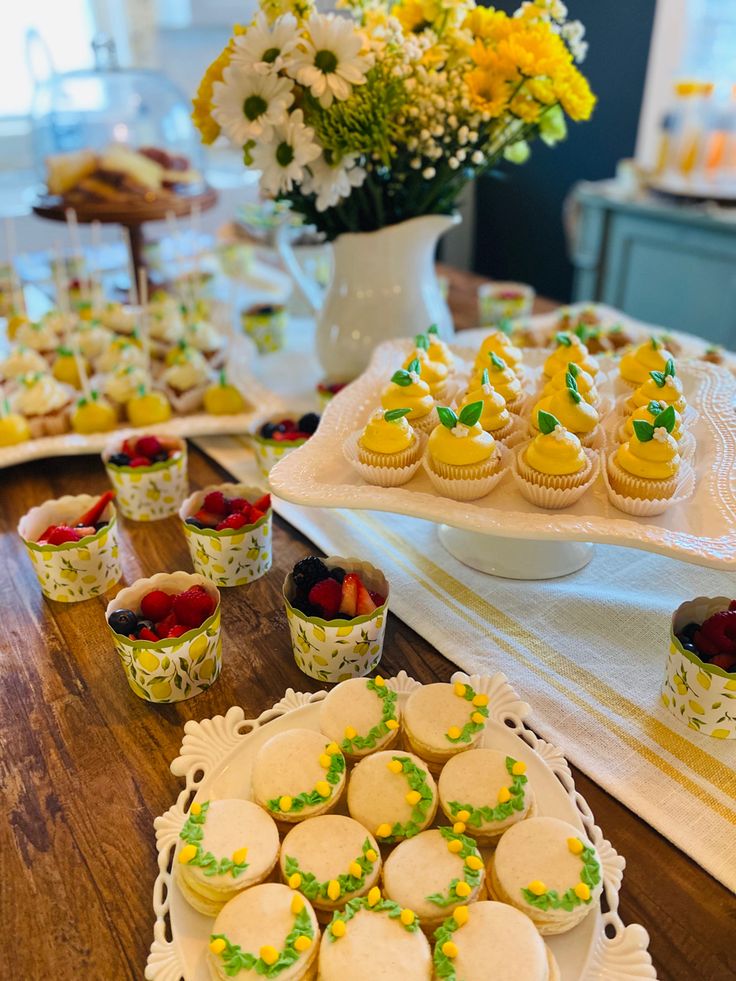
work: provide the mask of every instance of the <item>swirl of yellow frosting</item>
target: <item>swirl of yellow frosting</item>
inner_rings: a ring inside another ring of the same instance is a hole
[[[672,359],[672,355],[658,339],[651,338],[632,351],[623,356],[620,363],[619,371],[622,378],[632,383],[641,384],[646,381],[651,370],[664,371],[668,360]]]
[[[570,340],[569,345],[560,340],[557,347],[547,358],[544,364],[543,373],[547,378],[551,378],[562,369],[566,370],[569,363],[574,363],[584,371],[595,377],[600,370],[598,362],[589,352],[587,348],[575,334],[561,334]]]
[[[454,356],[447,343],[439,337],[440,336],[431,329],[428,333],[429,346],[427,352],[430,361],[442,363],[449,368],[454,364]]]
[[[428,383],[416,375],[409,385],[404,386],[391,382],[383,390],[381,396],[381,404],[384,410],[407,408],[411,410],[406,418],[410,420],[425,418],[435,405]]]
[[[633,424],[635,420],[640,420],[648,423],[653,424],[655,417],[668,406],[661,400],[653,400],[659,407],[656,412],[650,411],[651,402],[641,406],[634,411],[625,422],[624,427],[627,434],[630,437],[634,435],[634,428]],[[680,440],[683,434],[682,423],[682,418],[679,412],[675,408],[675,422],[671,434],[676,441]]]
[[[565,429],[562,425],[558,425],[552,432],[537,435],[525,450],[524,458],[528,465],[537,471],[549,475],[566,475],[580,472],[587,464],[586,455],[577,436]]]
[[[468,427],[460,423],[450,429],[441,424],[434,428],[429,438],[429,450],[432,457],[439,462],[449,465],[463,466],[480,463],[489,459],[494,451],[495,441],[492,435],[484,431],[478,421],[472,426]]]
[[[493,388],[488,382],[474,389],[468,391],[462,400],[458,408],[459,411],[466,406],[479,401],[484,405],[479,421],[483,430],[492,433],[503,428],[511,421],[511,416],[506,407],[506,402],[502,395]]]
[[[401,452],[411,446],[416,436],[406,417],[390,420],[386,420],[383,410],[377,410],[370,418],[359,439],[359,444],[365,449],[371,452],[386,454],[392,454]]]
[[[539,430],[538,412],[542,410],[554,415],[564,427],[574,433],[586,434],[592,432],[599,423],[599,415],[596,409],[582,398],[579,402],[575,400],[574,395],[568,388],[553,395],[541,399],[533,408],[531,419],[534,427]]]
[[[435,389],[446,382],[448,374],[447,366],[443,363],[431,360],[427,352],[420,348],[414,349],[402,366],[407,369],[413,360],[419,360],[421,367],[421,374],[422,380],[428,384],[430,390],[434,395]]]
[[[580,394],[586,402],[595,405],[599,402],[600,397],[593,377],[589,372],[576,365],[577,373],[575,380]],[[565,367],[560,369],[547,381],[542,392],[542,398],[567,388],[567,376],[569,372],[569,364]]]
[[[522,397],[523,393],[521,383],[512,369],[505,364],[496,364],[489,358],[488,362],[482,366],[483,370],[487,369],[490,383],[496,392],[502,395],[506,403],[511,403]],[[469,389],[476,389],[482,386],[482,370],[478,370],[473,375],[470,382]]]
[[[646,406],[652,401],[659,401],[673,406],[678,413],[682,413],[686,409],[687,403],[683,395],[682,381],[676,376],[666,376],[662,386],[658,385],[656,379],[650,376],[630,397],[630,404],[637,407]]]
[[[642,443],[635,435],[628,441],[619,447],[615,455],[615,461],[623,470],[637,477],[653,479],[666,479],[675,475],[678,471],[681,463],[676,440],[662,427],[655,430],[654,438]]]
[[[489,354],[494,353],[514,369],[521,365],[523,358],[523,353],[502,330],[494,330],[484,338],[477,355],[475,363],[476,368],[481,370],[488,367]]]

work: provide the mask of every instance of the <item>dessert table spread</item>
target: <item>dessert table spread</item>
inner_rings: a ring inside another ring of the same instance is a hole
[[[322,686],[300,672],[293,661],[281,591],[285,574],[315,546],[281,517],[275,518],[272,572],[246,587],[222,592],[223,672],[217,684],[193,700],[171,705],[149,705],[130,692],[105,629],[105,598],[74,605],[44,601],[15,529],[19,517],[32,505],[62,494],[98,493],[106,488],[106,476],[97,456],[27,463],[3,472],[0,485],[1,639],[0,752],[4,820],[0,824],[0,852],[3,872],[0,899],[6,941],[0,948],[0,977],[94,979],[141,978],[152,927],[151,893],[157,867],[152,819],[165,811],[180,788],[168,765],[178,753],[185,721],[223,714],[237,704],[252,718],[277,701],[287,688],[314,692]],[[589,767],[573,768],[576,783],[613,846],[627,861],[619,911],[625,922],[639,922],[649,931],[651,956],[659,977],[671,981],[699,978],[716,981],[736,975],[736,956],[731,940],[736,904],[733,895],[701,866],[728,882],[727,857],[733,846],[733,818],[724,817],[722,868],[717,866],[718,842],[712,840],[712,809],[701,786],[690,816],[690,837],[703,837],[699,814],[709,829],[709,840],[688,848],[697,863],[651,828],[657,795],[692,793],[689,762],[678,769],[677,748],[668,766],[671,791],[652,778],[651,788],[637,787],[641,817],[615,799],[624,796],[606,777],[614,796],[601,789]],[[559,657],[560,637],[543,636],[543,618],[537,610],[520,627],[498,613],[508,602],[508,584],[488,579],[485,594],[471,605],[475,628],[488,648],[488,666],[506,671],[523,698],[534,674],[569,702],[567,715],[552,719],[556,699],[528,698],[565,753],[580,755],[593,698],[582,689],[601,689],[595,678],[584,678],[574,660]],[[176,518],[150,525],[121,521],[121,555],[125,582],[157,572],[191,568],[188,549]],[[387,676],[403,669],[419,681],[448,680],[456,666],[393,614],[389,618],[381,670]],[[413,542],[414,556],[392,586],[394,599],[418,570],[435,594],[436,610],[463,606],[450,582],[459,567],[438,569],[421,557],[425,542]],[[607,618],[592,629],[572,618],[569,632],[591,637],[599,630],[620,631],[621,647],[630,642],[624,617],[618,625],[613,610],[633,611],[621,583],[599,608]],[[450,301],[459,326],[474,325],[477,277],[450,272]],[[700,737],[700,782],[728,798],[729,760]],[[193,490],[228,478],[228,471],[195,447],[190,448],[189,473]],[[630,704],[614,706],[602,725],[615,729],[627,711],[656,744],[657,730],[630,696]],[[454,626],[437,623],[421,632],[446,647],[466,670],[473,668],[473,652],[448,648],[446,635]],[[575,577],[554,584],[554,602],[575,611]],[[703,592],[709,592],[716,572],[688,569],[690,580],[703,573]],[[634,551],[631,570],[646,563],[670,561]],[[642,743],[653,773],[662,768],[658,754]],[[660,671],[666,651],[666,635],[650,663]],[[30,922],[39,942],[11,943],[10,938],[27,937]],[[516,584],[518,588],[550,589],[549,584]],[[619,781],[625,781],[626,759],[619,760]],[[646,610],[647,597],[637,598],[636,613]],[[662,619],[659,602],[652,602],[653,617]],[[526,664],[517,652],[526,643]],[[690,752],[683,734],[681,751]]]

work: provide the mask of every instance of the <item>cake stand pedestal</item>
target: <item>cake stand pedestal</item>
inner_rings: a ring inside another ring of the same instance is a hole
[[[443,524],[438,526],[438,537],[444,548],[456,559],[466,565],[479,571],[504,578],[522,580],[541,580],[561,577],[574,573],[588,564],[594,555],[594,545],[584,542],[551,540],[547,541],[511,538],[484,534]]]

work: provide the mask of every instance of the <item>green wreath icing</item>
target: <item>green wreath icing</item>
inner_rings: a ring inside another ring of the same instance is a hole
[[[473,705],[471,715],[477,713],[483,717],[484,721],[481,723],[473,721],[472,718],[464,724],[458,735],[454,736],[447,732],[445,735],[446,739],[453,744],[470,742],[473,736],[482,731],[485,726],[485,721],[489,715],[488,705],[478,706]],[[478,694],[469,684],[462,684],[461,686],[464,690],[462,696],[458,695],[458,685],[454,685],[454,692],[457,697],[462,697],[471,704]]]
[[[199,809],[197,814],[191,809],[179,837],[187,844],[196,848],[195,855],[183,864],[202,868],[205,876],[211,876],[229,873],[236,878],[247,869],[249,862],[237,863],[228,858],[217,859],[211,852],[203,850],[202,843],[207,812],[211,803],[207,801],[197,805]]]
[[[457,976],[453,960],[444,953],[442,949],[445,942],[452,940],[452,935],[461,925],[450,915],[434,933],[435,944],[433,956],[435,975],[443,981],[457,981]]]
[[[433,792],[427,781],[427,771],[405,756],[392,756],[392,760],[397,761],[401,763],[403,773],[406,777],[410,789],[420,793],[420,800],[413,806],[410,819],[403,824],[396,822],[391,826],[391,834],[386,836],[380,836],[381,842],[392,843],[402,839],[412,837],[419,833],[426,823],[427,813],[434,800]]]
[[[446,893],[433,893],[426,897],[427,901],[437,906],[444,907],[468,900],[468,896],[459,896],[456,891],[457,886],[462,880],[473,888],[477,887],[481,880],[484,869],[481,856],[476,843],[473,839],[461,833],[456,833],[451,827],[442,827],[438,829],[443,838],[448,842],[457,841],[461,843],[461,849],[456,853],[464,862],[462,879],[458,877],[451,880]],[[467,859],[472,855],[481,861],[479,869],[473,869],[468,866]]]
[[[303,792],[291,798],[291,806],[285,810],[280,806],[285,795],[268,800],[266,805],[268,810],[283,813],[290,813],[302,811],[305,807],[314,807],[330,799],[333,789],[340,781],[342,775],[345,771],[345,759],[339,750],[330,756],[330,763],[325,774],[325,779],[330,786],[330,794],[323,796],[316,789]],[[330,745],[326,744],[325,749]]]
[[[365,884],[366,877],[373,869],[378,857],[369,838],[366,838],[362,846],[362,853],[355,860],[361,869],[361,875],[357,876],[347,873],[338,875],[335,881],[339,883],[340,889],[339,898],[345,895],[356,892],[363,888]],[[297,859],[286,855],[284,868],[287,878],[298,872],[302,880],[296,889],[310,900],[321,899],[335,901],[328,894],[328,889],[331,880],[319,882],[313,873],[302,870]],[[374,852],[375,856],[373,860],[367,857],[368,852]]]
[[[274,963],[269,964],[260,956],[243,950],[239,945],[233,944],[222,934],[211,935],[210,941],[222,940],[226,945],[218,955],[223,961],[225,974],[229,977],[235,976],[242,970],[255,970],[256,974],[268,978],[274,978],[297,961],[301,955],[294,945],[298,938],[304,936],[312,940],[314,939],[314,928],[306,906],[295,916],[293,928],[287,936],[283,947]]]
[[[332,932],[332,928],[337,921],[347,923],[359,912],[364,909],[370,912],[379,913],[385,913],[392,919],[399,919],[403,928],[410,933],[415,933],[419,928],[419,919],[415,916],[410,924],[401,920],[402,907],[397,903],[387,899],[381,898],[371,906],[367,897],[356,897],[348,902],[342,911],[334,914],[326,931],[326,936],[331,943],[341,939]]]
[[[469,817],[464,820],[466,824],[479,829],[484,824],[496,823],[508,819],[514,812],[523,810],[525,801],[525,787],[528,778],[523,774],[513,775],[513,767],[518,761],[507,755],[505,762],[506,768],[512,779],[509,789],[510,799],[504,803],[500,803],[493,807],[484,806],[476,808],[469,804],[465,804],[455,801],[448,802],[448,806],[453,817],[463,811],[468,811]]]
[[[595,849],[578,840],[582,846],[580,857],[582,864],[580,883],[584,883],[591,890],[591,895],[586,899],[582,899],[576,892],[574,887],[569,888],[560,896],[556,889],[548,889],[540,895],[536,895],[528,888],[520,889],[527,904],[544,911],[551,909],[562,909],[569,912],[582,904],[589,904],[592,900],[592,890],[601,880],[601,872],[600,865],[596,857]]]
[[[377,742],[385,737],[392,731],[387,725],[388,721],[396,720],[395,712],[397,699],[396,693],[388,688],[385,683],[381,685],[377,684],[375,679],[368,679],[365,686],[382,700],[382,714],[381,721],[370,729],[368,733],[364,735],[358,734],[351,738],[345,738],[340,745],[343,752],[359,751],[375,748]]]

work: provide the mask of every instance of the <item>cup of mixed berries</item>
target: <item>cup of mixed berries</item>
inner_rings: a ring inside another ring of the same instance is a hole
[[[109,629],[129,685],[136,695],[150,702],[169,703],[190,698],[208,689],[218,677],[221,669],[220,593],[213,583],[201,576],[180,571],[172,574],[161,573],[138,581],[119,592],[107,606],[106,617]]]
[[[127,433],[118,435],[103,449],[102,458],[109,479],[117,494],[118,506],[125,517],[137,521],[151,521],[169,517],[177,512],[188,491],[186,442],[178,437],[149,434],[139,435]]]
[[[115,491],[109,491],[98,497],[89,494],[69,495],[49,501],[28,511],[20,520],[18,529],[40,583],[42,591],[48,598],[62,602],[76,602],[100,595],[121,579],[122,571],[119,556],[118,530],[114,502]]]
[[[321,418],[317,413],[309,412],[297,418],[283,417],[264,422],[252,436],[254,450],[259,468],[264,477],[268,477],[272,466],[288,453],[302,445],[316,432]]]
[[[272,562],[272,512],[270,495],[262,488],[239,483],[225,483],[207,487],[189,496],[183,503],[179,512],[195,571],[215,583],[218,587],[241,586],[260,578],[270,569]]]
[[[713,598],[700,597],[682,604],[673,615],[670,636],[670,646],[661,698],[665,707],[690,728],[715,738],[736,740],[736,600],[721,596]]]
[[[316,385],[316,390],[320,406],[324,409],[327,405],[341,390],[347,386],[348,382],[333,382],[327,379],[324,379]]]
[[[367,562],[353,558],[308,556],[296,564],[284,581],[283,592],[293,651],[297,666],[306,674],[321,681],[336,682],[366,675],[375,668],[381,658],[388,610],[389,584],[382,572]]]

